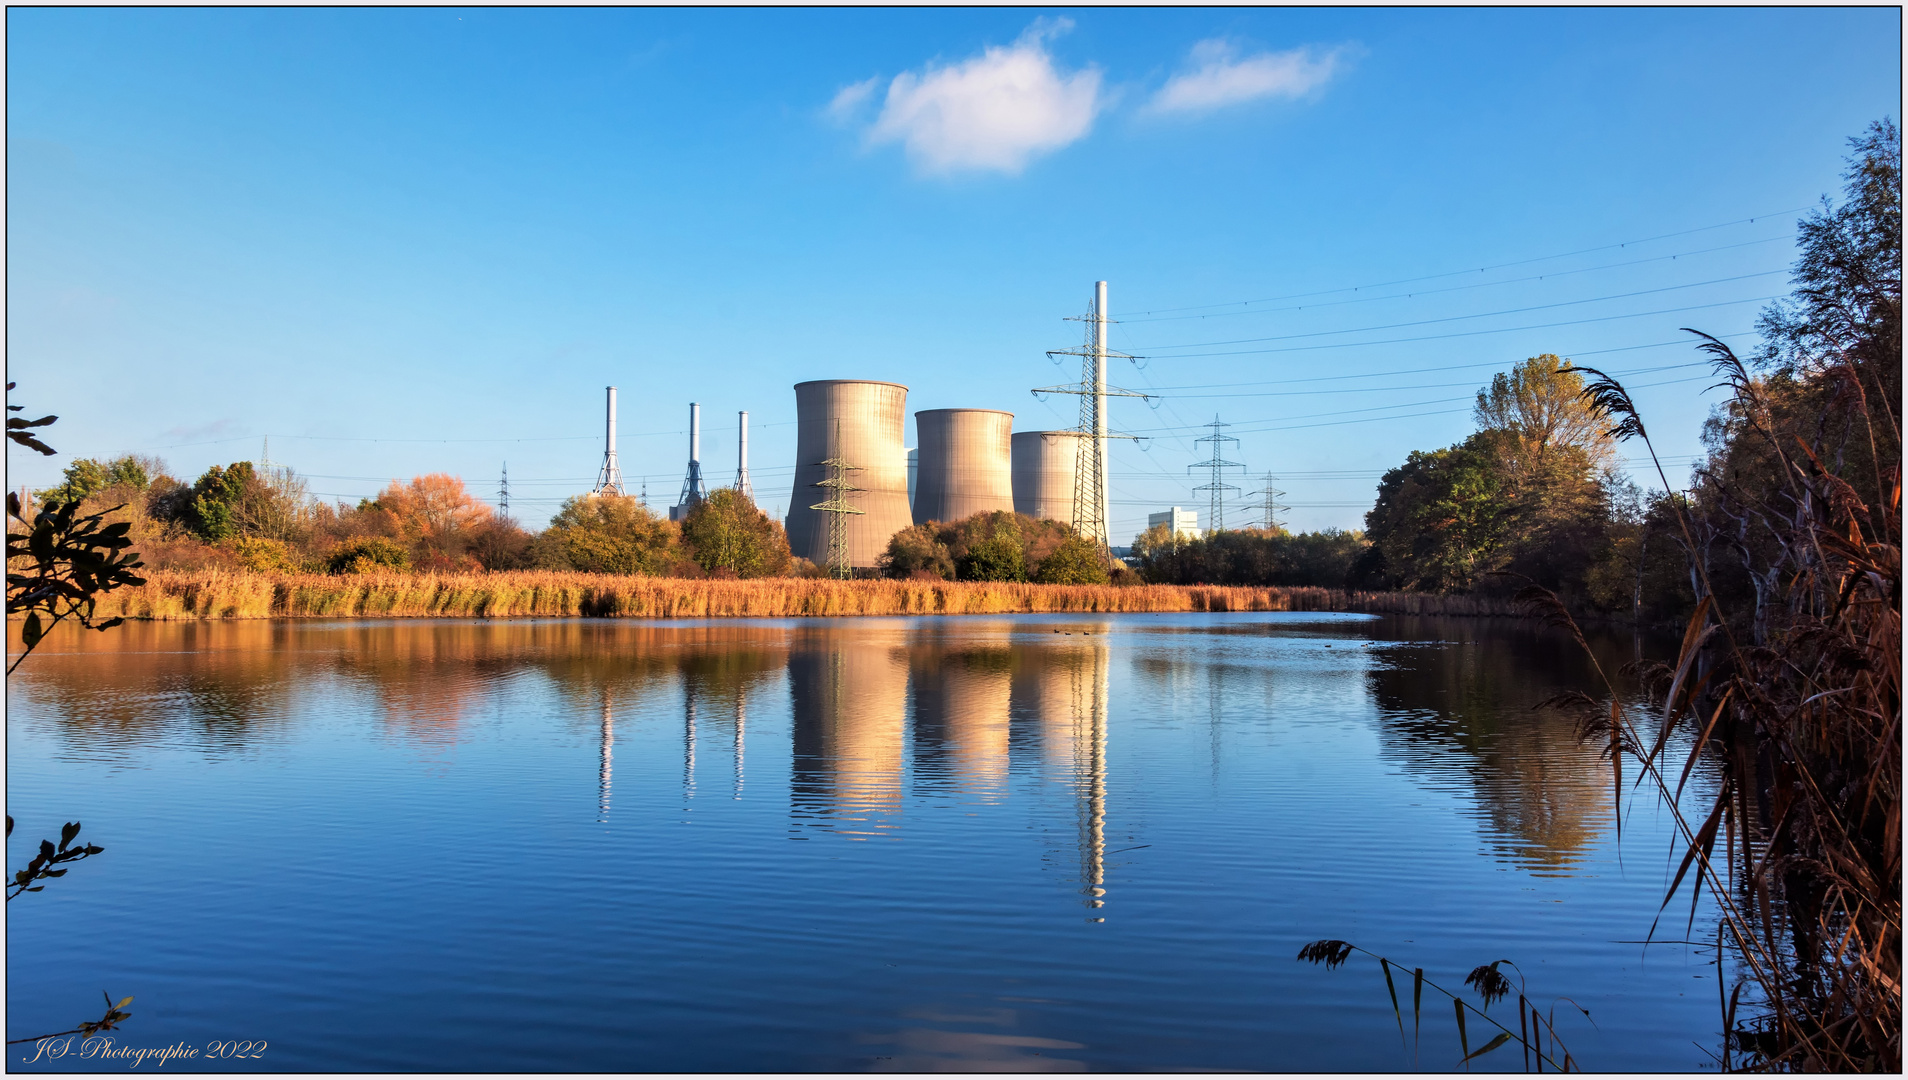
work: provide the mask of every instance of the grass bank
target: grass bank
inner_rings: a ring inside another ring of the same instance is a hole
[[[1287,611],[1366,611],[1416,614],[1509,615],[1507,606],[1487,598],[1354,593],[1320,588],[1185,586],[1062,586],[1019,583],[801,579],[699,580],[532,571],[466,574],[403,574],[323,575],[161,570],[149,572],[147,585],[119,590],[101,598],[99,616],[151,620],[380,617],[554,617],[577,616],[651,618],[762,617],[951,614]]]

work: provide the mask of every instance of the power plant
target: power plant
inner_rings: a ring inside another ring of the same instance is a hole
[[[1033,431],[1012,434],[1011,445],[1013,510],[1037,519],[1047,519],[1072,524],[1078,460],[1083,436],[1077,431]]]
[[[951,408],[915,412],[918,440],[918,475],[912,518],[917,525],[930,521],[953,522],[984,512],[1015,510],[1012,481],[1012,413],[991,409]]]
[[[748,468],[748,411],[739,411],[738,416],[738,465],[735,486],[737,493],[752,503],[754,498]]]
[[[795,384],[798,423],[796,467],[786,529],[792,553],[826,567],[837,563],[829,543],[834,526],[842,527],[846,566],[858,569],[875,567],[894,533],[913,524],[907,493],[907,459],[903,440],[907,387],[896,383],[858,380],[818,380]],[[820,500],[830,492],[820,485],[832,479],[827,462],[844,461],[853,471],[853,495],[841,491],[842,499],[854,508],[849,514],[835,514],[815,509],[810,500]]]
[[[1148,397],[1107,384],[1107,361],[1134,358],[1108,349],[1107,282],[1096,283],[1080,347],[1048,351],[1049,357],[1078,356],[1083,362],[1080,382],[1033,391],[1079,396],[1080,425],[1070,430],[1012,432],[1014,413],[988,408],[936,408],[916,412],[917,448],[904,446],[907,386],[878,380],[826,379],[796,383],[797,430],[794,478],[785,524],[791,552],[841,576],[877,567],[895,533],[917,523],[959,521],[980,513],[1013,512],[1070,525],[1105,551],[1108,538],[1108,439],[1135,437],[1109,430],[1105,402],[1111,396]],[[702,473],[700,403],[690,402],[689,459],[679,498],[668,513],[678,523],[710,496]],[[617,456],[617,389],[607,387],[604,459],[592,495],[626,495]],[[748,411],[738,411],[735,491],[754,502],[748,451]],[[1203,467],[1235,468],[1217,455]]]
[[[684,485],[677,504],[670,509],[669,520],[679,522],[684,520],[693,509],[708,497],[700,468],[700,405],[692,402],[690,406],[690,453]]]
[[[596,484],[591,494],[624,496],[622,477],[618,463],[616,446],[617,422],[617,387],[611,386],[606,388],[606,414],[605,453]]]

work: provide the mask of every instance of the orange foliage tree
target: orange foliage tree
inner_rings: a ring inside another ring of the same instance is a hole
[[[372,505],[392,516],[400,536],[414,548],[414,564],[421,569],[470,569],[473,561],[465,553],[472,534],[491,520],[491,508],[468,494],[461,479],[440,472],[413,478],[408,484],[393,482],[380,493]]]

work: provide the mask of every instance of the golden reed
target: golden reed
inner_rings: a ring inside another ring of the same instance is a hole
[[[158,570],[149,572],[147,585],[119,590],[101,597],[98,616],[154,620],[388,617],[621,617],[642,618],[801,617],[948,614],[1286,611],[1381,611],[1416,614],[1508,615],[1511,607],[1494,599],[1387,593],[1353,593],[1313,587],[1131,586],[1064,586],[1021,583],[803,579],[701,580],[538,571],[461,574],[400,574],[327,575]]]

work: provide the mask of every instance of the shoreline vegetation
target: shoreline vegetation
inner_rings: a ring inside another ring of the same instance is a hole
[[[686,618],[766,618],[911,615],[1320,611],[1515,617],[1515,604],[1495,597],[1349,591],[1316,587],[1046,585],[1025,582],[794,578],[723,580],[544,571],[433,573],[300,574],[207,569],[150,571],[145,584],[119,589],[100,598],[98,616],[157,621],[292,618],[518,618],[539,617]]]

